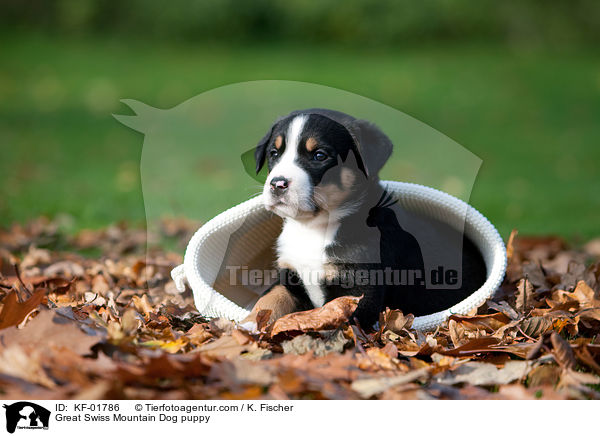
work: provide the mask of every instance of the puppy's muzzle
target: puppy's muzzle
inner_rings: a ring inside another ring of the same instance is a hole
[[[284,194],[287,190],[290,182],[287,178],[280,176],[273,178],[270,182],[270,189],[271,193],[275,196],[280,196]]]

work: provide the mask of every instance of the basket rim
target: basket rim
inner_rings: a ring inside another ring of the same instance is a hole
[[[412,327],[417,330],[426,330],[435,328],[454,314],[465,314],[478,307],[493,294],[503,281],[507,263],[505,245],[497,230],[488,219],[472,206],[460,199],[440,190],[419,184],[395,181],[379,181],[384,186],[390,188],[394,193],[402,195],[403,200],[408,199],[428,207],[438,208],[439,213],[445,213],[447,217],[457,216],[457,210],[461,210],[464,215],[464,231],[468,236],[475,235],[479,237],[472,239],[486,259],[487,277],[483,285],[460,302],[447,309],[430,314],[415,317]],[[192,237],[186,249],[183,264],[171,271],[178,288],[184,287],[185,280],[192,289],[197,310],[208,317],[225,317],[238,321],[244,318],[249,312],[214,289],[204,279],[198,259],[199,253],[208,238],[226,226],[246,218],[251,214],[265,211],[261,194],[221,212],[198,229]],[[477,240],[483,241],[483,247],[477,244]]]

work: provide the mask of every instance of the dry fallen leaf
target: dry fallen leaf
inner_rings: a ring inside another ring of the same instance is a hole
[[[393,370],[397,369],[397,365],[395,364],[394,359],[382,349],[378,348],[371,348],[367,349],[365,355],[361,355],[358,360],[358,367],[364,370],[375,370],[380,369],[389,370]]]
[[[265,332],[268,324],[269,324],[270,319],[272,311],[268,309],[266,310],[261,310],[257,313],[256,320],[257,330],[260,332]]]
[[[525,319],[521,321],[520,326],[522,330],[526,335],[531,337],[536,338],[540,336],[547,331],[552,327],[552,321],[548,318],[540,316],[533,316],[533,317]]]
[[[331,330],[336,328],[348,321],[356,309],[361,297],[352,297],[348,296],[337,298],[327,303],[322,307],[302,312],[298,312],[286,315],[276,320],[271,331],[271,335],[274,336],[282,332],[295,331],[312,331]]]
[[[395,386],[409,383],[418,380],[427,378],[430,372],[426,369],[418,369],[405,374],[393,377],[375,378],[362,379],[354,381],[351,386],[353,390],[357,392],[362,398],[369,398],[386,390]]]
[[[20,379],[43,386],[47,388],[52,388],[56,387],[55,381],[50,378],[44,369],[43,360],[44,362],[44,356],[42,352],[31,348],[17,345],[0,348],[0,366],[2,373]]]
[[[587,398],[600,399],[600,394],[587,385],[600,385],[600,377],[591,374],[579,372],[572,369],[564,369],[561,375],[560,380],[556,388],[559,391],[565,391],[570,392],[571,397],[581,399]]]
[[[38,289],[27,299],[22,302],[18,301],[17,294],[15,291],[11,291],[2,301],[3,305],[0,314],[0,330],[12,326],[20,324],[27,316],[30,313],[40,305],[45,295],[46,291],[45,289]]]
[[[334,333],[323,338],[318,337],[316,338],[305,334],[297,336],[290,340],[282,342],[281,345],[285,354],[291,353],[299,355],[311,352],[318,356],[324,356],[333,352],[341,353],[350,340],[346,338],[341,330],[336,330]]]
[[[507,260],[510,262],[512,259],[514,251],[514,245],[513,247],[515,237],[517,236],[518,232],[516,229],[513,229],[510,235],[506,245],[506,250]]]
[[[29,321],[25,327],[20,329],[14,327],[5,329],[0,332],[0,342],[5,346],[24,344],[39,350],[45,350],[49,347],[63,347],[67,346],[76,353],[84,355],[90,353],[90,347],[104,339],[100,331],[87,329],[88,333],[84,333],[82,329],[83,325],[77,322],[64,317],[51,310],[43,309],[36,317]]]
[[[476,330],[480,329],[489,332],[493,332],[510,322],[511,320],[507,315],[502,312],[498,312],[493,314],[469,316],[453,315],[448,318],[462,324],[465,329]]]
[[[201,346],[198,350],[205,355],[212,357],[231,358],[239,356],[244,352],[250,351],[257,344],[241,344],[232,336],[227,336],[225,335],[214,341]]]
[[[455,370],[444,373],[444,376],[438,377],[439,383],[450,384],[467,383],[477,386],[485,386],[504,385],[525,377],[529,369],[530,365],[527,361],[509,361],[500,369],[494,364],[482,362],[467,362],[461,365]]]
[[[531,294],[533,290],[533,286],[531,281],[527,277],[521,279],[517,285],[517,296],[516,305],[517,309],[524,313],[529,309],[532,305],[533,298]]]
[[[582,307],[600,307],[600,299],[596,298],[596,294],[592,288],[584,281],[580,280],[577,284],[572,294],[579,302]]]
[[[0,330],[0,398],[187,400],[201,398],[293,399],[309,398],[322,399],[535,399],[598,398],[597,386],[600,373],[600,261],[585,251],[568,247],[563,239],[552,237],[513,237],[507,248],[510,258],[506,280],[488,303],[464,316],[456,315],[433,331],[412,330],[413,315],[390,309],[381,314],[378,331],[366,331],[350,323],[358,299],[339,299],[319,309],[286,316],[277,325],[270,323],[268,313],[259,314],[257,335],[235,329],[237,324],[228,319],[206,319],[195,311],[192,292],[174,292],[169,270],[182,263],[182,251],[195,229],[167,222],[159,231],[178,239],[180,253],[170,253],[156,244],[157,235],[142,229],[132,229],[121,223],[106,229],[81,231],[76,235],[61,235],[53,222],[42,219],[0,231],[0,321],[10,325]],[[78,253],[81,249],[100,253],[83,257]],[[19,302],[17,296],[33,295],[37,298]],[[527,291],[526,295],[517,293],[517,284]]]
[[[559,379],[561,373],[561,369],[557,366],[549,365],[539,365],[528,373],[529,387],[550,386],[555,386]]]
[[[573,351],[569,343],[561,337],[558,333],[552,332],[550,338],[553,348],[553,354],[557,363],[566,369],[572,369],[576,366],[576,362]]]
[[[589,350],[587,344],[582,344],[582,346],[578,347],[575,351],[576,356],[578,360],[596,372],[596,374],[600,375],[600,365]]]
[[[380,328],[381,332],[388,330],[398,334],[404,329],[409,329],[412,325],[413,320],[414,322],[414,315],[410,314],[404,315],[401,310],[391,310],[387,307],[386,310],[380,314],[380,320],[379,318]]]

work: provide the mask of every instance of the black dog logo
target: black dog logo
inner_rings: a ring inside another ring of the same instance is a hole
[[[8,433],[14,433],[16,428],[39,429],[48,429],[49,421],[51,412],[43,407],[31,402],[22,401],[7,405],[2,406],[6,409],[6,426]]]

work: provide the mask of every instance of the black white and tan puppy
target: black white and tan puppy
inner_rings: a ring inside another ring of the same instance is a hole
[[[260,310],[269,308],[273,320],[288,313],[318,307],[335,298],[345,295],[363,296],[354,315],[363,328],[370,328],[376,321],[380,312],[387,307],[418,315],[426,314],[445,309],[460,301],[482,285],[486,275],[485,265],[479,252],[471,241],[449,227],[404,210],[380,184],[378,173],[391,154],[392,144],[388,137],[373,124],[336,111],[321,109],[298,110],[276,121],[258,144],[255,151],[257,173],[267,164],[269,170],[263,192],[265,208],[284,218],[283,229],[277,241],[278,281],[263,294],[242,324],[251,326]],[[460,278],[451,286],[429,289],[429,273],[440,266],[423,261],[422,245],[430,253],[447,253],[451,244],[459,247],[453,254]]]

